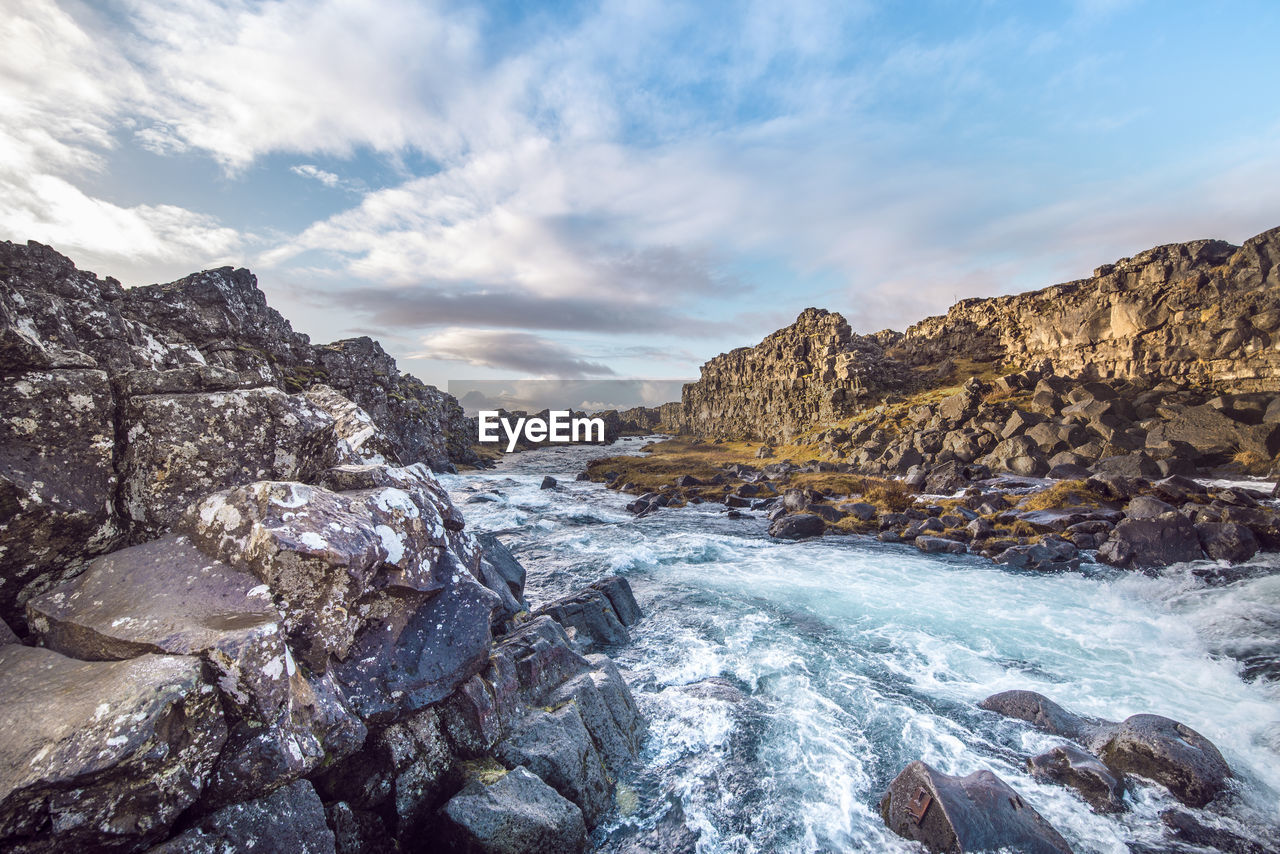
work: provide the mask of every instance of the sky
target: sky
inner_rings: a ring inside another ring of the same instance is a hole
[[[1237,243],[1280,222],[1280,2],[997,1],[573,2],[440,3],[403,0],[178,0],[174,2],[2,0],[0,58],[0,239],[47,242],[86,269],[138,286],[225,264],[251,268],[272,305],[318,343],[362,334],[378,338],[404,369],[439,387],[458,379],[695,379],[700,364],[722,351],[753,344],[812,305],[842,312],[857,333],[904,327],[963,298],[1015,292],[1087,276],[1095,267],[1159,244],[1213,236]]]

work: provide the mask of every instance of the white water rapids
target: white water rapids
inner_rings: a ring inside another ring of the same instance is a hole
[[[1242,662],[1280,658],[1280,575],[1275,554],[1258,559],[1244,577],[1209,586],[1183,565],[1156,577],[1113,571],[1043,575],[1010,572],[978,557],[925,555],[908,545],[885,545],[868,538],[831,536],[793,544],[770,540],[763,517],[729,521],[719,504],[666,510],[639,520],[623,509],[630,497],[573,478],[591,457],[636,452],[643,441],[625,440],[610,448],[566,447],[513,455],[494,471],[442,477],[473,530],[511,532],[504,539],[529,570],[527,597],[534,606],[608,574],[627,577],[646,615],[632,630],[633,643],[608,652],[636,675],[632,690],[651,725],[639,769],[625,782],[639,794],[639,807],[596,834],[606,844],[654,820],[675,797],[701,833],[699,852],[914,851],[914,847],[885,830],[876,806],[889,781],[913,758],[955,775],[988,767],[1015,788],[1067,838],[1076,852],[1126,852],[1131,844],[1168,849],[1157,814],[1176,804],[1156,786],[1133,787],[1130,811],[1117,817],[1094,814],[1072,790],[1032,780],[1024,760],[1061,741],[976,707],[993,692],[1020,687],[1041,692],[1072,711],[1117,720],[1142,711],[1176,718],[1214,741],[1235,771],[1236,822],[1199,810],[1199,819],[1256,838],[1280,820],[1280,683],[1245,680]],[[679,688],[712,677],[724,677],[747,696],[744,702]],[[544,473],[560,479],[558,490],[539,490]]]

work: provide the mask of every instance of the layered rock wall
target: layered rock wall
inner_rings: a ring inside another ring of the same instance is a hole
[[[893,354],[916,365],[959,355],[1002,360],[1021,370],[1047,358],[1059,374],[1088,378],[1175,379],[1201,385],[1220,384],[1242,392],[1280,391],[1280,229],[1271,229],[1237,247],[1223,241],[1203,240],[1157,247],[1097,269],[1093,277],[1013,296],[960,301],[946,315],[927,319],[909,328]]]

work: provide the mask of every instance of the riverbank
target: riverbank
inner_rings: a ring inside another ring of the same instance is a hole
[[[949,775],[993,769],[1054,825],[1078,852],[1191,851],[1167,832],[1159,814],[1179,805],[1152,786],[1135,786],[1128,813],[1097,815],[1071,790],[1034,779],[1023,762],[1061,740],[977,708],[986,695],[1005,689],[1034,689],[1082,713],[1117,720],[1142,711],[1174,717],[1213,740],[1237,774],[1240,786],[1229,816],[1218,810],[1191,810],[1201,821],[1231,827],[1265,845],[1280,792],[1280,697],[1273,682],[1244,677],[1245,661],[1273,657],[1280,599],[1274,555],[1259,556],[1240,566],[1234,579],[1196,573],[1216,566],[1206,560],[1142,574],[1091,564],[1089,573],[1014,573],[973,555],[937,555],[863,536],[830,536],[783,544],[770,537],[763,513],[730,520],[723,505],[709,501],[638,517],[625,508],[635,497],[572,478],[599,454],[637,453],[642,441],[624,441],[609,449],[558,449],[510,456],[494,471],[444,477],[452,497],[478,530],[503,530],[527,568],[531,604],[614,572],[628,578],[647,616],[614,653],[651,728],[634,777],[623,780],[636,794],[635,806],[599,831],[595,843],[612,852],[678,825],[698,833],[705,851],[914,850],[883,826],[878,801],[892,779],[910,760],[922,758]],[[560,482],[553,490],[540,488],[547,474]]]

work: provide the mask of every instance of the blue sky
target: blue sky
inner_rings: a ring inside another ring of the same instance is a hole
[[[226,263],[252,268],[271,302],[316,342],[369,333],[422,379],[533,377],[693,377],[707,357],[760,340],[811,304],[842,312],[857,332],[903,327],[964,297],[1013,292],[1088,275],[1095,266],[1161,243],[1216,236],[1237,242],[1280,223],[1280,4],[1272,2],[1014,2],[486,3],[331,0],[120,2],[6,1],[0,47],[0,239],[45,241],[97,273],[139,285]]]

